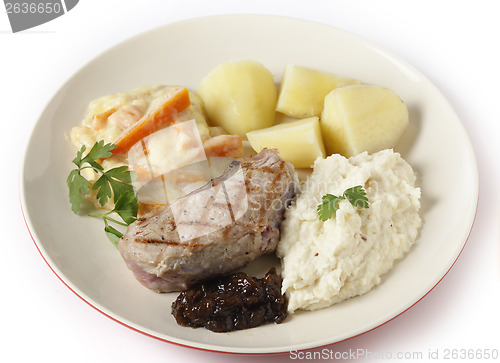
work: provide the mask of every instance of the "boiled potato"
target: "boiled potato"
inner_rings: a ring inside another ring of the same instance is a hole
[[[247,132],[254,130],[271,126],[274,122],[277,92],[272,73],[261,64],[254,61],[241,60],[222,63],[211,71],[201,82],[197,92],[203,100],[209,121],[216,126],[222,126],[229,134],[237,134],[244,138]]]
[[[365,151],[372,153],[385,149],[394,147],[408,126],[409,120],[408,110],[405,104],[395,92],[386,88],[370,85],[354,85],[336,89],[326,96],[320,124],[327,154],[339,153],[346,157],[352,156]]]
[[[300,118],[314,116],[320,116],[324,105],[324,97],[335,88],[353,84],[359,84],[361,81],[343,77],[333,74],[312,69],[296,65],[286,65],[284,71],[277,103],[277,111],[289,116]]]
[[[276,125],[268,128],[254,131],[247,133],[248,140],[253,149],[258,152],[265,148],[273,148],[278,149],[281,158],[291,163],[297,168],[307,168],[312,166],[318,157],[325,157],[325,149],[323,143],[318,116],[299,120]]]
[[[274,123],[274,125],[282,124],[283,123],[287,123],[295,121],[300,120],[300,118],[296,118],[294,117],[288,116],[279,112],[276,112],[276,117]]]

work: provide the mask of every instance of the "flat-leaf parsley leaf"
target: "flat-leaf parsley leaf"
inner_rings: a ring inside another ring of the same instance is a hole
[[[67,183],[69,190],[69,197],[72,209],[75,214],[79,212],[83,198],[89,194],[91,190],[97,191],[96,197],[100,205],[103,206],[107,203],[109,199],[113,198],[114,207],[111,211],[104,213],[90,213],[89,216],[94,216],[102,218],[105,224],[105,232],[109,239],[116,245],[118,240],[122,235],[122,233],[107,223],[112,222],[122,226],[126,226],[136,220],[138,208],[138,203],[132,183],[132,175],[127,166],[120,166],[105,171],[99,161],[112,155],[111,151],[117,146],[110,143],[106,144],[102,141],[98,141],[84,157],[86,147],[82,146],[73,161],[77,168],[71,171],[67,179]],[[80,174],[85,169],[90,169],[101,175],[91,187],[90,182]],[[109,216],[114,213],[118,214],[122,218],[123,223]]]
[[[347,189],[345,190],[343,195],[354,207],[367,208],[368,208],[368,200],[366,196],[366,192],[365,191],[361,185],[359,185]]]
[[[80,170],[74,168],[70,173],[67,179],[67,183],[69,190],[69,197],[71,204],[73,213],[77,213],[79,211],[82,200],[82,196],[88,194],[90,190],[90,183],[84,177],[80,175]]]
[[[355,207],[368,208],[368,200],[366,196],[366,192],[361,185],[349,188],[345,190],[342,196],[336,196],[331,194],[327,194],[322,197],[322,203],[317,206],[317,210],[320,220],[325,221],[333,217],[339,208],[339,204],[342,200],[346,199]]]

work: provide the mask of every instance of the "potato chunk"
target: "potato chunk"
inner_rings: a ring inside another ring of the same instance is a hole
[[[353,84],[359,84],[361,81],[343,77],[333,74],[312,69],[296,65],[286,65],[284,71],[277,103],[277,111],[289,116],[300,118],[314,116],[320,116],[324,105],[324,97],[335,88],[342,87]]]
[[[339,153],[347,158],[365,151],[372,153],[385,149],[394,147],[408,126],[409,120],[408,110],[405,104],[395,92],[386,88],[370,85],[353,85],[334,90],[325,97],[325,103],[320,122],[326,150],[328,154]]]
[[[229,134],[237,134],[246,139],[246,133],[250,131],[271,126],[274,122],[277,92],[273,77],[270,71],[261,64],[254,61],[241,60],[222,63],[213,69],[200,83],[197,92],[204,102],[209,121],[216,126],[222,126]]]
[[[312,167],[315,160],[319,157],[325,157],[325,150],[322,138],[318,116],[299,120],[276,125],[268,128],[254,131],[247,133],[248,140],[253,149],[258,152],[265,148],[273,148],[278,149],[281,158],[291,163],[297,168],[305,168]]]

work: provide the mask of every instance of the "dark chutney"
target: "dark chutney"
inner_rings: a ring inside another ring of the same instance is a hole
[[[258,279],[241,272],[196,284],[189,290],[181,293],[172,304],[172,313],[179,325],[193,327],[204,327],[215,332],[226,332],[256,327],[270,322],[279,323],[283,322],[287,316],[287,300],[281,292],[282,277],[276,273],[275,268],[271,268],[264,278]]]

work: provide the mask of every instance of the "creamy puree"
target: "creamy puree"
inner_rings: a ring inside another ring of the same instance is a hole
[[[84,145],[88,148],[92,147],[96,141],[103,140],[107,143],[112,143],[119,139],[125,131],[150,110],[155,108],[164,95],[174,89],[176,86],[157,85],[152,86],[143,86],[124,92],[115,93],[103,96],[91,101],[87,108],[85,115],[80,125],[72,128],[70,135],[71,140],[76,147],[79,148]],[[200,133],[201,138],[203,141],[210,136],[210,131],[205,118],[201,99],[194,92],[190,92],[191,106],[186,110],[177,115],[178,120],[186,120],[195,119]],[[99,119],[105,119],[104,123]],[[105,114],[109,111],[109,115]]]
[[[365,152],[349,159],[336,154],[324,159],[316,160],[313,173],[303,185],[301,194],[286,211],[282,229],[282,237],[277,249],[277,255],[281,258],[283,279],[282,291],[287,294],[289,301],[288,309],[291,313],[297,309],[314,310],[324,308],[354,296],[366,293],[380,282],[381,276],[392,268],[395,261],[403,257],[416,240],[421,221],[418,213],[420,206],[420,189],[415,186],[415,175],[410,165],[398,154],[389,149],[370,155]],[[323,196],[328,193],[339,196],[347,189],[359,185],[365,188],[369,204],[367,209],[353,207],[348,200],[341,201],[335,216],[324,222],[320,220],[316,209]]]
[[[212,137],[225,134],[222,128],[208,126],[204,113],[203,102],[197,94],[189,91],[191,104],[187,109],[174,116],[176,135],[170,137],[165,131],[157,136],[144,139],[148,148],[149,164],[143,161],[141,165],[132,165],[131,162],[145,157],[142,147],[132,148],[129,153],[122,155],[115,155],[103,160],[102,166],[106,170],[123,165],[129,165],[136,174],[137,182],[136,188],[140,187],[151,178],[150,172],[156,164],[171,170],[200,160],[193,156],[193,149],[188,147],[191,143],[182,141],[186,139],[196,139],[198,143],[197,147],[202,150],[202,143]],[[128,91],[111,94],[100,97],[90,102],[81,124],[72,128],[69,135],[71,141],[78,150],[84,145],[89,150],[98,141],[103,140],[107,143],[114,143],[121,137],[139,120],[158,106],[168,94],[175,91],[176,86],[158,85],[142,86]],[[204,184],[207,178],[200,172],[183,171],[176,176],[167,181],[172,200],[186,194],[194,188]],[[141,195],[158,194],[153,184],[139,194],[139,200],[143,202],[154,203],[158,202],[148,197],[143,201]],[[89,169],[84,169],[81,174],[92,183],[97,180],[99,174]],[[182,127],[183,122],[192,122],[191,128]],[[110,209],[111,201],[104,207]],[[226,165],[227,161],[223,160],[218,162]],[[165,197],[159,199],[164,203]],[[161,194],[164,194],[162,185]],[[95,202],[95,198],[89,199]]]

